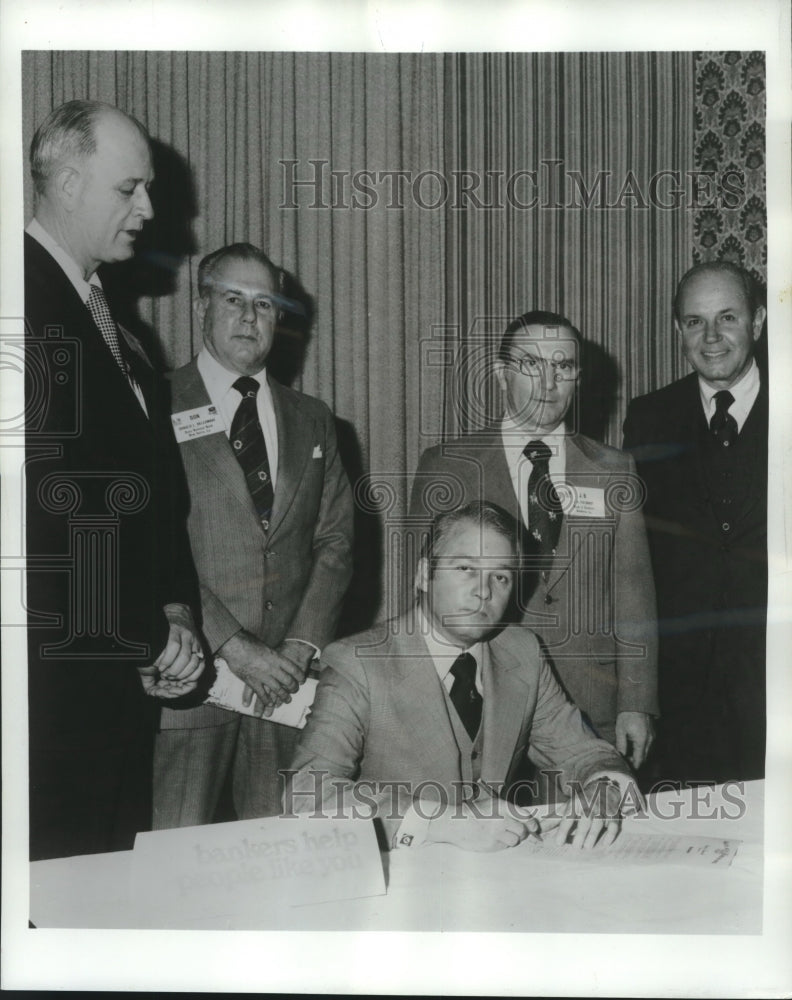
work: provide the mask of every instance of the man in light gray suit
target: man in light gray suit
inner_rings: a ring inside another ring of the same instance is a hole
[[[542,657],[535,635],[523,626],[504,626],[519,558],[513,519],[496,505],[472,503],[436,518],[422,551],[416,579],[418,602],[412,612],[332,645],[322,654],[323,668],[312,712],[297,748],[284,801],[284,812],[374,815],[384,829],[388,848],[416,847],[424,843],[447,842],[470,850],[499,850],[557,826],[556,839],[583,847],[612,841],[618,833],[620,808],[627,801],[638,807],[641,801],[623,758],[584,724],[580,712],[565,696]],[[552,769],[571,798],[566,807],[540,821],[508,800],[526,756],[538,767]],[[592,807],[587,816],[582,807],[584,797]]]
[[[211,822],[226,775],[232,773],[234,807],[241,820],[278,813],[281,795],[277,771],[289,762],[298,731],[263,719],[297,690],[317,652],[333,638],[342,600],[351,576],[352,494],[338,454],[332,414],[321,401],[282,386],[268,377],[265,365],[276,327],[281,274],[261,250],[248,244],[234,244],[209,254],[199,265],[196,314],[205,344],[196,359],[172,374],[172,412],[191,497],[188,530],[200,581],[204,637],[208,646],[246,684],[245,701],[259,713],[251,717],[210,705],[164,711],[155,753],[154,824],[157,829]]]

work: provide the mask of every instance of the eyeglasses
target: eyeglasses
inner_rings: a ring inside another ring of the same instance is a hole
[[[563,358],[556,360],[547,359],[543,357],[527,354],[518,359],[510,358],[511,363],[517,366],[523,375],[538,377],[541,371],[548,366],[552,367],[554,381],[573,380],[579,375],[581,369],[573,359]]]

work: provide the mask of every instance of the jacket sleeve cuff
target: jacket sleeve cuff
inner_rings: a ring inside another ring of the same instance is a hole
[[[242,629],[242,625],[228,610],[212,591],[202,586],[201,591],[201,600],[203,624],[203,632],[212,652],[216,652],[223,646],[225,642]]]
[[[401,823],[392,838],[392,849],[419,847],[425,843],[427,835],[430,819],[419,814],[414,806],[410,806]]]

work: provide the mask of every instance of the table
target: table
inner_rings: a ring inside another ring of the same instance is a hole
[[[264,902],[257,917],[214,922],[186,917],[178,926],[190,929],[385,931],[510,931],[529,932],[762,934],[762,905],[764,782],[752,782],[651,796],[649,815],[624,821],[623,831],[739,839],[742,843],[730,867],[721,869],[664,863],[621,865],[539,859],[522,846],[490,854],[478,854],[443,845],[382,854],[388,893],[382,896],[289,907],[281,900]],[[157,913],[133,908],[130,889],[131,851],[35,862],[31,866],[31,919],[37,927],[100,928],[161,928]]]

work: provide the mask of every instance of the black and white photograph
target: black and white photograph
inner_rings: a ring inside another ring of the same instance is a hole
[[[792,474],[790,439],[790,10],[781,3],[513,4],[276,4],[90,3],[71,10],[8,0],[3,13],[2,300],[0,304],[3,690],[3,988],[35,989],[608,996],[786,996],[792,988],[790,870]]]

